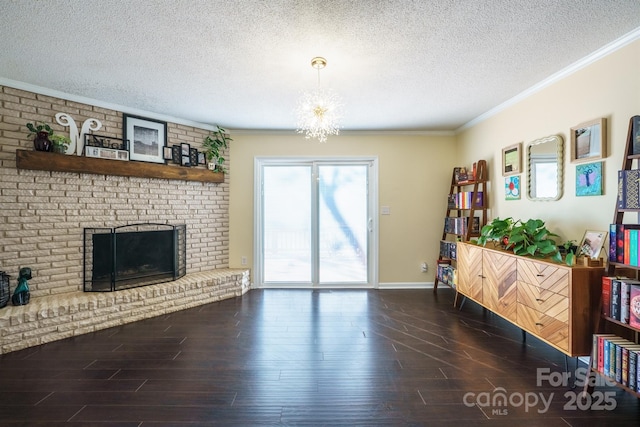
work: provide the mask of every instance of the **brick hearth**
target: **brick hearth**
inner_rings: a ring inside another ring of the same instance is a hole
[[[9,352],[124,324],[242,295],[250,289],[250,271],[245,269],[219,269],[210,271],[189,274],[175,281],[114,292],[97,293],[73,292],[34,298],[25,306],[9,306],[0,310],[1,315],[0,322],[0,355]]]

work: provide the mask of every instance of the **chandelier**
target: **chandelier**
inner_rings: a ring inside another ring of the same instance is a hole
[[[332,91],[320,88],[320,70],[326,66],[327,62],[325,58],[320,57],[316,57],[311,60],[311,64],[313,68],[317,69],[318,75],[318,85],[316,91],[304,93],[299,101],[296,110],[297,120],[297,133],[305,133],[305,139],[316,138],[322,143],[326,142],[329,135],[339,135],[339,124],[338,122],[341,117],[341,110],[342,106],[340,98]]]

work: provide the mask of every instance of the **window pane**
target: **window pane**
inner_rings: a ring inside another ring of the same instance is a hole
[[[319,198],[319,278],[321,283],[334,282],[352,282],[367,283],[367,240],[368,236],[367,229],[368,216],[367,203],[367,165],[323,165],[318,168],[320,177]]]
[[[263,238],[264,246],[264,282],[298,282],[311,283],[311,166],[266,166],[263,173],[264,183],[263,206],[264,234]]]

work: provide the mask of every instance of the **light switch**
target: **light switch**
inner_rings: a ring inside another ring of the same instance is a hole
[[[381,214],[384,215],[390,215],[390,207],[388,206],[381,206]]]

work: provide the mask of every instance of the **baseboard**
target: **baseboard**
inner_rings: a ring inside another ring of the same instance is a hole
[[[388,282],[384,283],[380,282],[377,289],[433,289],[434,283],[432,282]]]

